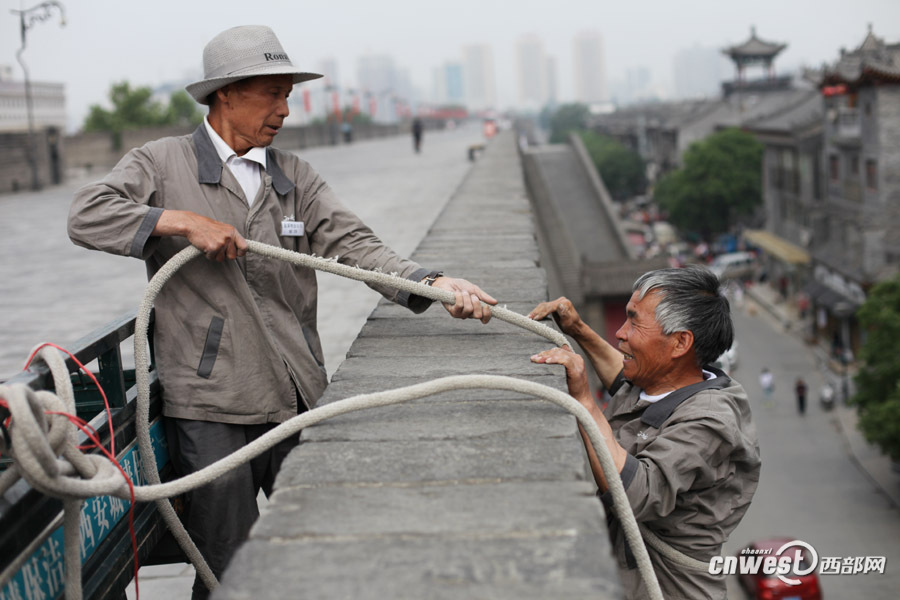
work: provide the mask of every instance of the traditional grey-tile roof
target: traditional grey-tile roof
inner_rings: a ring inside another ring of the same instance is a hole
[[[749,39],[741,44],[740,44],[723,49],[723,53],[731,57],[735,60],[746,59],[773,58],[779,53],[787,47],[787,44],[764,41],[757,36],[755,27],[751,27],[751,35]]]
[[[900,43],[888,44],[882,39],[875,35],[870,24],[868,33],[859,47],[850,52],[843,52],[838,60],[831,66],[825,69],[821,82],[824,85],[840,83],[853,84],[863,83],[867,79],[879,79],[900,80]]]
[[[764,115],[752,120],[748,120],[744,126],[749,129],[758,132],[768,132],[787,133],[800,131],[821,126],[824,115],[824,104],[820,91],[809,89],[797,94],[792,102],[787,103],[780,109],[768,115]]]

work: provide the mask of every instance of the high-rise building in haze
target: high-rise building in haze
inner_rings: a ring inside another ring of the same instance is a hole
[[[386,55],[367,55],[359,58],[357,62],[357,79],[360,91],[369,94],[375,99],[376,112],[373,118],[379,122],[393,122],[397,120],[397,100],[405,90],[400,89],[411,87],[408,82],[408,73],[404,80],[395,64],[393,57]]]
[[[497,95],[493,56],[491,47],[483,44],[464,46],[462,50],[462,58],[465,81],[465,88],[466,104],[471,111],[480,111],[497,108]]]
[[[551,56],[546,57],[546,77],[547,93],[546,104],[554,108],[558,102],[558,92],[559,80],[556,57]]]
[[[608,100],[605,64],[602,38],[599,32],[595,30],[579,32],[574,38],[573,47],[575,98],[578,102],[589,103],[600,103]]]
[[[465,103],[465,94],[463,64],[452,62],[448,62],[432,70],[433,80],[432,100],[442,104],[449,104],[460,105]]]
[[[527,110],[538,111],[546,104],[549,98],[548,73],[548,63],[543,44],[539,36],[535,34],[528,34],[519,38],[516,44],[516,71],[518,91],[517,98],[520,108]]]
[[[714,97],[719,95],[721,82],[728,77],[731,71],[731,67],[719,49],[699,46],[695,44],[693,47],[682,49],[675,54],[673,61],[674,88],[676,97],[686,98]]]
[[[329,57],[320,60],[318,64],[319,73],[323,74],[323,79],[326,86],[341,86],[339,75],[337,60],[333,57]]]
[[[357,62],[357,80],[360,88],[373,94],[394,93],[398,82],[397,71],[393,58],[388,55],[367,55],[359,58]]]

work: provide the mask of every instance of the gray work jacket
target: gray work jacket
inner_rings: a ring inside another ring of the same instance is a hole
[[[315,271],[249,253],[240,259],[220,263],[199,257],[180,269],[163,288],[155,303],[155,353],[163,394],[165,416],[238,424],[279,423],[298,414],[298,400],[312,408],[328,384],[317,327],[317,285]],[[78,191],[70,208],[68,236],[79,246],[145,259],[149,278],[176,253],[188,245],[187,238],[150,236],[164,209],[188,210],[234,226],[243,237],[307,254],[339,258],[340,263],[392,272],[417,281],[430,272],[399,256],[381,242],[359,218],[341,204],[327,184],[304,160],[273,148],[267,148],[267,168],[255,200],[250,207],[237,180],[221,160],[202,124],[192,135],[160,139],[128,153],[107,177]],[[396,290],[375,288],[387,298],[422,313],[431,301]],[[284,218],[304,222],[305,235],[297,237],[281,236]],[[340,306],[328,306],[328,311],[340,311]]]
[[[692,558],[706,562],[722,552],[722,546],[744,515],[757,488],[760,469],[759,447],[747,397],[741,385],[715,368],[704,367],[718,377],[677,390],[656,403],[639,399],[640,389],[619,378],[611,388],[613,397],[604,412],[618,442],[628,453],[621,475],[628,499],[637,521],[648,528],[663,541]],[[677,566],[648,546],[648,551],[665,598],[692,600],[707,598],[724,599],[726,595],[725,578]],[[610,534],[627,598],[647,598],[647,593],[612,503],[611,492],[601,496],[607,511]]]

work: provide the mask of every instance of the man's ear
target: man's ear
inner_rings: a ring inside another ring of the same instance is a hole
[[[234,90],[233,88],[233,84],[229,84],[215,91],[215,94],[218,102],[217,103],[224,106],[228,104],[230,94],[232,94]]]
[[[689,352],[693,349],[694,339],[692,331],[681,331],[673,333],[671,336],[674,342],[672,348],[672,358],[680,358]]]

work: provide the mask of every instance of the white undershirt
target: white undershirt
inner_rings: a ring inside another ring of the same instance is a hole
[[[674,390],[657,395],[648,395],[642,390],[639,397],[640,400],[644,400],[651,403],[655,403],[669,395]],[[714,373],[704,370],[702,370],[704,380],[708,380],[713,379],[717,377]]]
[[[219,156],[235,177],[240,185],[246,197],[248,204],[252,206],[261,184],[261,174],[267,167],[265,147],[253,147],[242,157],[238,157],[235,152],[210,125],[205,115],[204,124],[208,133]]]

